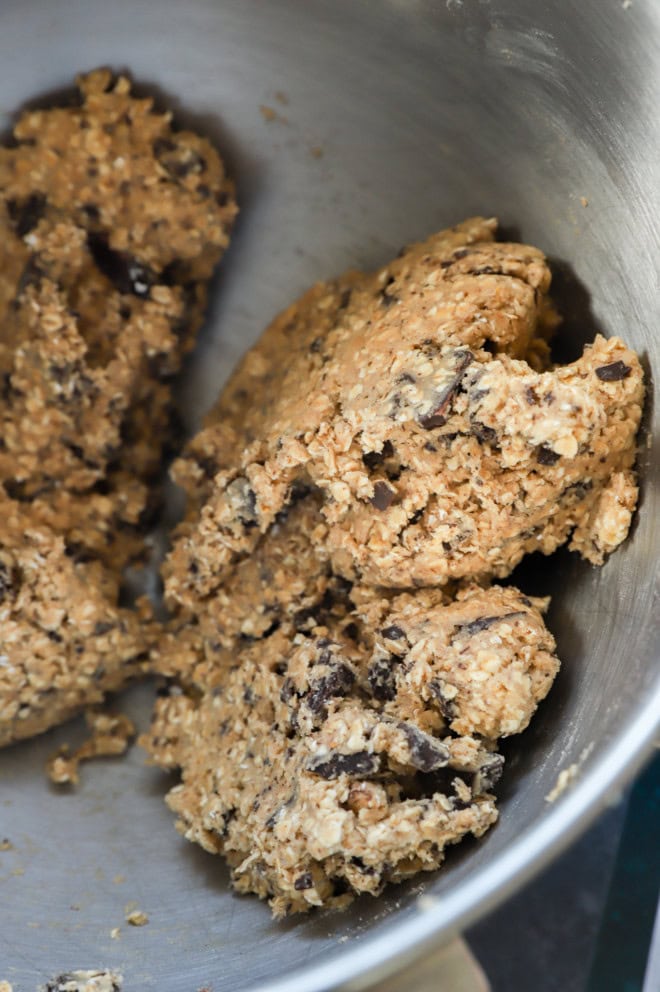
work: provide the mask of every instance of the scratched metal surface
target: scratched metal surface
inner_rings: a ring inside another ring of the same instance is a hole
[[[395,253],[402,244],[473,212],[498,213],[504,224],[558,259],[557,291],[568,317],[562,340],[570,356],[598,325],[608,333],[621,332],[652,364],[658,361],[657,286],[660,136],[660,6],[652,0],[581,0],[580,4],[518,0],[305,0],[153,0],[3,2],[0,6],[0,128],[23,100],[66,85],[75,71],[102,63],[130,67],[137,79],[180,105],[180,114],[218,139],[238,179],[242,213],[233,248],[223,267],[209,324],[181,394],[191,425],[211,399],[235,360],[273,314],[311,281],[352,265],[375,266]],[[557,683],[525,738],[508,744],[500,824],[480,843],[455,850],[445,870],[421,885],[389,891],[380,901],[363,900],[344,916],[321,915],[275,925],[263,905],[230,894],[223,865],[179,839],[161,799],[167,781],[134,750],[129,759],[85,768],[79,790],[65,795],[46,786],[41,767],[57,743],[81,733],[75,724],[0,755],[0,836],[10,836],[15,849],[0,853],[0,976],[26,992],[64,969],[109,966],[123,971],[127,990],[181,991],[355,989],[409,960],[508,893],[583,826],[634,767],[651,741],[660,708],[657,620],[653,613],[658,551],[658,461],[652,446],[641,449],[644,489],[641,513],[629,543],[599,572],[565,554],[526,571],[527,589],[554,593],[551,621],[565,665]],[[543,801],[559,772],[588,750],[577,784],[552,807]],[[150,924],[138,930],[124,926],[124,906],[131,901],[149,914]],[[148,714],[150,689],[140,686],[126,703],[144,724]],[[273,106],[278,118],[267,124],[259,105]],[[650,400],[646,438],[655,416]]]

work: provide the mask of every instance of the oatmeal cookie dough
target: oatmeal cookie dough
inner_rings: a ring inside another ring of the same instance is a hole
[[[541,252],[525,245],[494,243],[495,222],[476,218],[406,249],[399,258],[374,276],[349,275],[333,283],[317,286],[277,318],[231,379],[207,425],[176,466],[175,476],[190,494],[190,510],[166,567],[166,588],[171,603],[188,607],[217,590],[236,557],[246,556],[291,497],[292,487],[301,479],[314,484],[322,494],[327,548],[334,571],[355,582],[401,587],[433,586],[463,578],[506,576],[528,551],[550,553],[565,541],[596,565],[625,538],[638,492],[632,468],[643,397],[642,371],[637,356],[618,339],[597,338],[574,364],[549,367],[545,341],[556,320],[547,296],[551,275]]]
[[[0,747],[41,732],[77,713],[84,706],[102,702],[107,691],[115,690],[146,669],[148,652],[155,631],[148,617],[117,607],[118,591],[116,577],[99,562],[79,562],[68,553],[64,539],[32,516],[30,508],[0,495],[0,735]]]
[[[121,570],[144,552],[144,538],[159,498],[155,480],[176,437],[171,386],[203,317],[207,283],[227,244],[236,209],[233,186],[216,151],[204,138],[172,127],[170,114],[155,112],[152,100],[133,97],[128,79],[101,69],[78,79],[78,97],[64,106],[25,111],[15,126],[12,141],[0,149],[0,500],[0,745],[41,732],[87,706],[101,702],[105,693],[144,671],[153,633],[151,621],[118,607]]]
[[[204,138],[172,127],[170,114],[154,112],[152,100],[133,97],[128,79],[101,69],[78,79],[78,99],[67,106],[25,111],[15,126],[11,145],[0,149],[0,382],[0,480],[9,496],[28,503],[37,517],[65,534],[68,543],[114,564],[122,564],[140,547],[154,498],[148,491],[176,434],[170,386],[203,318],[208,279],[227,245],[236,209],[233,186],[216,151]]]
[[[79,784],[79,767],[82,762],[101,757],[119,756],[125,753],[136,734],[135,726],[125,714],[113,714],[101,707],[94,707],[85,711],[85,719],[91,735],[78,747],[72,752],[68,744],[64,744],[47,762],[46,771],[49,778],[53,783],[58,785]]]
[[[512,588],[468,586],[456,593],[434,588],[413,594],[356,586],[333,575],[313,536],[314,525],[321,526],[317,493],[302,494],[259,542],[252,557],[236,562],[225,586],[179,628],[161,639],[155,666],[175,679],[158,700],[152,730],[141,741],[157,764],[182,771],[182,782],[167,797],[187,838],[227,857],[236,889],[268,898],[277,916],[321,905],[343,905],[356,892],[378,893],[386,882],[439,866],[445,847],[469,833],[480,836],[497,817],[493,788],[504,766],[495,740],[523,730],[559,669],[553,642],[539,611],[545,606]]]

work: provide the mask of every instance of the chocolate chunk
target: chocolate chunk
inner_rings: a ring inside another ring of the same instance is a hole
[[[358,625],[354,622],[349,622],[343,629],[343,634],[351,640],[358,644],[360,634]]]
[[[313,887],[313,880],[310,872],[306,872],[298,876],[294,881],[294,889],[297,891],[303,891]]]
[[[380,293],[380,302],[384,307],[388,307],[397,302],[399,302],[398,298],[394,295],[388,292],[389,287],[391,287],[395,281],[395,277],[390,276]]]
[[[585,479],[573,483],[565,488],[560,495],[560,499],[564,502],[577,501],[583,498],[593,487],[593,483],[591,479]]]
[[[203,456],[199,455],[196,459],[198,465],[205,477],[210,480],[216,476],[219,470],[218,462],[210,456]]]
[[[303,608],[295,612],[292,617],[293,624],[296,630],[301,631],[311,631],[315,626],[319,626],[320,614],[320,603],[315,606]]]
[[[105,634],[114,629],[116,625],[114,622],[106,621],[100,621],[95,624],[94,631],[94,636],[101,636]]]
[[[37,226],[45,212],[47,201],[45,195],[36,193],[29,196],[23,200],[12,199],[7,201],[7,210],[17,235],[22,238]]]
[[[378,658],[370,665],[367,676],[370,689],[373,697],[378,700],[384,702],[394,699],[397,693],[396,680],[396,667],[400,665],[401,659],[390,654],[388,658]]]
[[[265,825],[267,829],[271,829],[278,821],[286,811],[294,805],[298,798],[298,789],[295,785],[289,798],[276,809],[266,821]],[[286,758],[290,758],[292,752],[289,748],[286,754]]]
[[[369,501],[374,507],[380,511],[384,511],[388,509],[394,501],[396,494],[385,482],[377,481],[374,486],[374,494]]]
[[[162,167],[175,179],[181,179],[193,174],[200,174],[206,170],[206,162],[202,156],[193,149],[182,145],[178,145],[169,139],[163,138],[157,138],[153,143],[153,152]]]
[[[525,399],[529,405],[538,405],[539,401],[539,398],[533,386],[528,386],[525,390]]]
[[[557,463],[560,459],[560,455],[549,447],[543,444],[537,447],[536,452],[536,459],[539,464],[547,466],[551,466]]]
[[[497,434],[496,430],[477,421],[473,421],[471,424],[471,430],[473,435],[482,443],[492,444],[497,438]]]
[[[337,779],[342,773],[353,777],[366,778],[379,773],[382,763],[379,755],[365,751],[344,754],[336,751],[328,755],[317,755],[309,759],[307,763],[307,770],[325,779]]]
[[[375,866],[366,865],[361,857],[357,856],[352,856],[350,859],[350,863],[359,870],[363,875],[373,876],[376,872]]]
[[[257,513],[257,499],[256,494],[250,486],[249,481],[243,477],[238,477],[231,482],[227,487],[226,494],[235,505],[238,519],[248,530],[257,525],[258,520]]]
[[[158,281],[155,273],[147,266],[129,254],[112,249],[104,235],[97,233],[89,233],[88,238],[88,245],[92,256],[97,267],[110,281],[119,293],[126,294],[132,294],[140,298],[149,298],[151,287]]]
[[[12,599],[17,594],[21,579],[21,575],[20,571],[17,567],[8,565],[7,563],[0,561],[0,604],[4,603],[11,595]]]
[[[469,270],[466,274],[474,276],[498,274],[499,275],[505,274],[500,270],[496,269],[491,266],[486,265],[473,269]]]
[[[431,429],[445,425],[452,403],[459,390],[464,372],[473,359],[472,353],[468,351],[456,351],[455,356],[458,360],[454,373],[454,377],[436,398],[436,405],[431,413],[418,420],[423,429]]]
[[[445,720],[449,723],[456,717],[456,707],[453,701],[446,696],[444,684],[441,680],[433,679],[428,682],[429,689],[437,702],[440,711]]]
[[[490,792],[501,777],[505,761],[504,756],[498,753],[491,753],[483,762],[478,770],[474,775],[472,787],[475,794],[479,794],[485,792]]]
[[[471,773],[460,772],[448,765],[429,773],[418,773],[413,784],[416,788],[411,798],[422,796],[430,798],[439,794],[445,795],[452,800],[452,808],[457,809],[462,809],[472,804],[459,799],[456,792],[456,779],[470,786],[472,777]]]
[[[387,627],[382,629],[381,633],[384,638],[392,640],[398,640],[406,637],[405,631],[399,625],[392,624]]]
[[[10,498],[20,502],[31,502],[36,499],[53,491],[56,487],[55,480],[51,479],[46,479],[42,485],[33,490],[29,490],[27,480],[6,479],[4,482],[4,487]]]
[[[82,210],[88,222],[93,225],[97,225],[100,223],[101,215],[98,207],[92,203],[87,203],[82,205]]]
[[[340,298],[339,310],[343,310],[347,308],[350,302],[352,294],[352,289],[348,288],[343,291]]]
[[[608,382],[620,381],[626,378],[631,372],[631,367],[620,360],[600,367],[595,370],[597,376],[601,381]]]
[[[503,621],[526,615],[524,611],[515,611],[501,615],[480,617],[470,622],[457,625],[454,629],[454,636],[461,635],[472,636],[485,630]]]
[[[419,771],[425,773],[434,771],[447,765],[449,758],[449,751],[444,744],[410,723],[402,721],[397,724],[406,737],[410,752],[410,764]]]
[[[18,301],[28,287],[38,284],[43,278],[45,274],[36,257],[32,256],[27,262],[19,278],[16,289],[15,300]]]
[[[331,698],[344,696],[349,692],[355,681],[355,676],[353,672],[348,666],[341,662],[334,661],[330,663],[332,668],[331,673],[312,683],[309,692],[306,697],[306,704],[313,713],[319,713],[323,711]]]
[[[67,541],[65,545],[65,554],[76,564],[82,564],[97,560],[97,554],[78,542],[72,541]]]
[[[466,248],[458,249],[454,251],[452,256],[453,260],[459,260],[464,258],[470,254],[470,250]]]
[[[384,442],[381,452],[367,452],[362,455],[362,460],[364,464],[368,469],[373,470],[377,468],[388,458],[394,456],[394,449],[391,442],[388,440]]]
[[[408,521],[408,525],[414,525],[418,523],[423,517],[425,508],[420,508],[412,514]]]

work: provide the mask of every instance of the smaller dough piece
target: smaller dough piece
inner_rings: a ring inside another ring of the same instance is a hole
[[[559,668],[554,639],[545,626],[542,616],[549,601],[529,598],[513,587],[467,587],[462,588],[451,601],[438,589],[428,589],[381,600],[370,589],[357,610],[366,624],[376,632],[367,676],[372,695],[383,703],[383,712],[412,720],[430,733],[438,729],[439,713],[450,731],[493,740],[525,731],[539,701],[546,697]]]
[[[385,883],[439,867],[446,847],[470,832],[479,837],[497,818],[493,789],[504,761],[496,751],[496,738],[522,731],[550,687],[559,665],[539,608],[546,605],[510,588],[472,586],[459,591],[425,590],[413,594],[359,587],[333,576],[314,542],[313,526],[318,517],[318,493],[303,494],[259,542],[251,558],[236,562],[223,587],[164,637],[155,651],[155,669],[177,678],[158,700],[151,731],[141,739],[155,764],[182,771],[182,783],[167,795],[185,836],[229,860],[236,889],[268,898],[276,916],[324,905],[344,906],[354,893],[381,891]]]
[[[100,707],[85,710],[85,719],[91,735],[78,747],[73,752],[66,743],[47,761],[46,770],[49,780],[58,785],[79,784],[79,767],[81,762],[100,757],[118,756],[125,753],[131,741],[136,736],[136,730],[131,720],[123,714],[113,714]]]
[[[130,679],[146,671],[149,648],[154,636],[154,627],[149,617],[116,607],[118,593],[116,577],[98,562],[76,562],[68,553],[63,539],[32,518],[29,508],[2,497],[0,506],[0,746],[38,734],[76,714],[83,706],[102,703],[105,693],[119,689]]]
[[[34,516],[65,534],[68,544],[119,568],[141,550],[157,493],[147,490],[162,470],[163,458],[178,440],[171,382],[191,346],[204,314],[207,281],[227,245],[236,210],[233,186],[215,149],[202,137],[172,128],[170,113],[155,113],[152,100],[133,96],[129,80],[103,69],[78,78],[78,100],[66,106],[25,111],[15,125],[12,145],[0,148],[0,374],[2,385],[0,400],[0,480],[11,497],[31,504]]]

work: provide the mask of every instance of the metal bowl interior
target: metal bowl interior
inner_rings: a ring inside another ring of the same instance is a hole
[[[660,361],[657,322],[660,185],[660,6],[652,0],[530,3],[526,0],[362,0],[269,0],[117,0],[113,3],[4,0],[0,17],[0,128],[25,100],[66,87],[76,71],[102,64],[129,68],[137,81],[219,142],[237,179],[242,211],[234,243],[220,273],[211,317],[181,392],[191,426],[213,397],[236,359],[276,312],[311,282],[351,266],[374,267],[393,256],[401,245],[473,213],[497,214],[506,230],[545,249],[555,262],[557,297],[566,317],[560,340],[569,357],[598,329],[623,336],[653,368]],[[523,589],[554,596],[549,620],[563,660],[561,675],[528,732],[506,745],[507,769],[501,788],[501,823],[482,840],[455,848],[439,874],[358,902],[344,915],[319,914],[274,924],[265,905],[231,894],[223,864],[180,840],[161,798],[170,780],[143,765],[142,755],[85,768],[79,790],[65,795],[46,786],[41,766],[58,742],[81,733],[76,724],[6,751],[0,759],[0,836],[10,836],[15,850],[0,853],[0,976],[25,991],[64,970],[105,966],[122,970],[128,989],[186,992],[199,988],[300,992],[338,987],[356,989],[419,953],[425,943],[445,937],[509,892],[580,830],[638,765],[651,745],[660,709],[658,618],[653,609],[659,551],[658,461],[653,444],[654,405],[651,384],[639,459],[643,480],[642,504],[630,540],[601,570],[589,567],[567,553],[523,566]],[[544,801],[562,768],[579,762],[578,780],[553,805]],[[141,686],[127,695],[126,706],[146,722],[151,690]],[[131,900],[150,915],[149,926],[124,927],[124,905]],[[273,107],[277,116],[266,122],[261,106]]]

